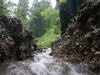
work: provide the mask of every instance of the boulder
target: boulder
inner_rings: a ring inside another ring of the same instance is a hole
[[[33,56],[32,53],[34,53],[34,49],[35,51],[37,47],[36,46],[32,41],[33,40],[32,33],[32,32],[27,30],[22,27],[22,24],[20,20],[14,17],[14,18],[4,16],[3,14],[1,17],[0,15],[0,62],[2,62],[10,60],[22,60]]]

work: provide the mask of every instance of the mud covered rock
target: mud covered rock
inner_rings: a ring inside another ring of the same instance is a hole
[[[36,48],[36,45],[33,43],[32,42],[33,39],[32,34],[30,31],[23,29],[22,25],[20,20],[16,18],[9,18],[3,15],[4,16],[0,16],[0,62],[6,61],[9,60],[22,60],[27,58],[32,57],[32,54]]]
[[[100,72],[100,0],[86,0],[82,5],[79,10],[78,9],[77,16],[75,18],[75,22],[73,22],[73,24],[67,29],[65,33],[60,40],[54,42],[52,45],[53,52],[50,54],[61,58],[62,58],[67,61],[74,62],[78,62],[78,63],[82,62],[86,64],[88,64],[89,69],[97,73],[98,72]]]

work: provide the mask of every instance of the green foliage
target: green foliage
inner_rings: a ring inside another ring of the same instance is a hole
[[[0,0],[0,15],[2,15],[3,11],[2,12],[3,8],[3,0]]]
[[[27,24],[29,23],[28,20],[27,15],[28,17],[29,11],[28,12],[29,8],[28,4],[29,4],[28,0],[19,0],[19,3],[17,8],[16,15],[22,22],[25,28],[28,28],[29,25]]]
[[[10,1],[2,0],[0,0],[0,15],[3,15],[10,16],[14,15],[17,5],[14,3]]]
[[[0,15],[6,15],[8,13],[7,9],[7,5],[5,4],[5,0],[0,0]]]
[[[37,39],[37,45],[41,47],[47,47],[45,48],[51,47],[51,43],[60,38],[60,31],[58,27],[54,27],[48,30],[47,31],[41,38],[37,38],[36,41]]]
[[[13,15],[17,16],[21,21],[23,24],[25,28],[29,29],[33,32],[33,36],[36,41],[36,42],[38,45],[39,46],[46,47],[50,47],[52,42],[60,38],[60,22],[59,15],[59,11],[58,9],[54,9],[51,7],[50,0],[43,0],[39,1],[37,0],[33,0],[33,5],[30,9],[29,7],[29,3],[28,1],[30,0],[19,0],[19,1],[18,5],[15,4],[9,1],[8,3],[3,4],[3,2],[1,2],[1,6],[2,5],[0,9],[1,9],[0,11],[1,11],[5,14],[9,16],[10,15],[12,16]],[[2,1],[4,0],[0,0]]]
[[[68,1],[66,0],[59,0],[59,4],[61,5],[66,3]]]
[[[49,8],[47,9],[46,9],[40,14],[45,18],[43,19],[47,21],[45,22],[49,22],[50,26],[50,27],[47,31],[41,38],[37,38],[37,45],[44,47],[50,47],[52,42],[58,39],[59,37],[60,39],[60,26],[59,15],[59,11],[55,9]]]
[[[12,16],[16,14],[15,13],[17,6],[16,4],[10,1],[9,1],[5,3],[4,4],[4,14],[8,16]]]
[[[59,14],[59,10],[50,8],[46,9],[40,14],[44,17],[44,21],[45,19],[48,23],[49,22],[51,29],[53,25],[54,26],[60,26],[60,21]]]
[[[45,33],[47,28],[49,28],[49,26],[48,22],[46,22],[43,18],[43,16],[41,16],[41,12],[48,8],[49,6],[50,8],[50,3],[48,1],[42,0],[39,2],[36,0],[34,0],[33,5],[34,5],[31,9],[30,14],[31,12],[30,19],[31,17],[30,22],[29,28],[32,30],[33,34],[33,35],[35,38],[40,37]]]

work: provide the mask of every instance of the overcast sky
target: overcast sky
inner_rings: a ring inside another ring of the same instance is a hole
[[[54,8],[56,4],[56,0],[51,0],[52,6]],[[19,0],[11,0],[12,2],[17,3],[18,3]],[[31,3],[32,5],[33,0],[29,0],[30,5],[31,7]]]

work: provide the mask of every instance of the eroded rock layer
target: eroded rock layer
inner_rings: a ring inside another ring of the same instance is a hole
[[[86,63],[84,64],[88,64],[89,69],[95,72],[100,72],[100,0],[86,0],[82,5],[79,10],[78,9],[77,16],[76,15],[75,20],[72,25],[71,25],[67,28],[66,32],[62,37],[60,40],[56,41],[52,44],[52,48],[53,50],[52,55],[62,58],[67,61],[76,62],[80,63],[81,62]]]
[[[32,54],[34,51],[35,44],[33,43],[32,42],[33,37],[32,39],[32,33],[30,31],[23,29],[21,22],[21,21],[16,18],[7,18],[7,17],[3,15],[4,16],[0,16],[0,62],[2,62],[6,60],[20,60],[25,59],[29,57],[32,57]]]

